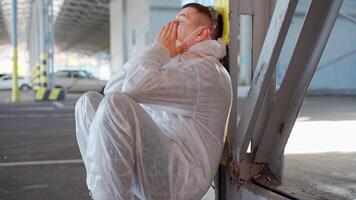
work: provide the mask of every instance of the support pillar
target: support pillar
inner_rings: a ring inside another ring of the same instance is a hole
[[[20,98],[19,92],[18,75],[18,58],[17,39],[17,0],[12,0],[12,35],[13,55],[13,61],[12,80],[12,102],[18,102]]]
[[[149,19],[149,4],[148,0],[111,0],[110,3],[110,38],[111,70],[111,74],[115,73],[128,59],[140,52],[144,49],[147,44],[148,37]]]

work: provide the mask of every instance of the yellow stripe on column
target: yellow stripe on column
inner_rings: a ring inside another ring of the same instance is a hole
[[[40,64],[41,62],[40,67],[40,72],[46,72],[47,70],[46,58],[46,54],[45,53],[41,53],[40,58]]]
[[[35,83],[36,84],[41,82],[40,79],[41,78],[35,78],[34,80],[33,78],[33,83]]]
[[[12,79],[12,102],[18,102],[20,99],[19,87],[18,72],[18,51],[17,46],[13,46],[13,62]]]
[[[42,60],[46,59],[46,53],[42,53],[41,52],[40,57],[41,62]]]
[[[51,100],[57,100],[59,96],[60,90],[60,89],[55,88],[53,89],[52,89],[49,95],[48,99]]]
[[[48,78],[45,76],[41,76],[40,81],[42,83],[48,83]]]
[[[40,88],[42,88],[38,85],[34,85],[33,87],[33,91],[34,89],[35,91],[39,89]]]
[[[46,88],[44,87],[39,87],[36,91],[35,99],[38,100],[43,100],[46,92]]]

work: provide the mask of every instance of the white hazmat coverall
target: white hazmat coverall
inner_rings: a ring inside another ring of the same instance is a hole
[[[87,185],[95,200],[129,200],[137,198],[145,200],[200,200],[208,190],[217,169],[222,151],[229,113],[231,108],[232,96],[231,82],[228,73],[218,60],[226,54],[225,44],[221,41],[207,40],[196,44],[190,48],[183,54],[171,59],[168,49],[158,43],[153,44],[140,55],[126,63],[109,81],[105,89],[104,96],[95,92],[88,92],[79,99],[76,105],[76,133],[80,151],[84,162],[87,174]]]

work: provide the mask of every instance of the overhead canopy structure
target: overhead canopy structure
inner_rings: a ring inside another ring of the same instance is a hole
[[[10,43],[11,39],[11,17],[12,1],[10,0],[0,0],[0,44],[6,43]],[[28,33],[29,27],[29,22],[31,11],[30,13],[31,7],[31,0],[19,0],[17,8],[18,8],[17,16],[18,22],[18,38],[19,42],[23,42],[26,41]]]
[[[58,12],[55,16],[54,26],[55,36],[55,42],[58,47],[63,50],[80,50],[89,52],[93,52],[109,50],[110,38],[110,28],[109,0],[59,0],[64,2],[58,7]]]
[[[109,39],[110,29],[109,0],[53,0],[54,27],[55,45],[62,50],[81,51],[89,53],[92,53],[100,51],[108,51],[109,47],[110,37]],[[28,38],[30,26],[31,12],[34,0],[18,0],[18,38],[19,42],[26,42]],[[11,0],[0,0],[0,44],[9,43],[11,39],[11,25]]]

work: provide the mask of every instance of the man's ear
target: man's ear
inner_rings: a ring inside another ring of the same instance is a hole
[[[195,39],[196,42],[202,41],[208,39],[210,35],[210,29],[206,28],[204,28],[204,30],[203,28]]]

